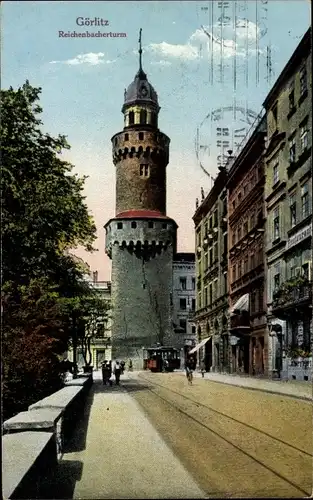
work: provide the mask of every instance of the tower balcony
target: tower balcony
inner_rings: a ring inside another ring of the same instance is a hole
[[[139,216],[140,211],[130,211],[110,220],[105,226],[106,234],[106,252],[111,259],[113,245],[117,245],[122,248],[134,249],[152,248],[158,251],[171,245],[173,246],[173,251],[176,252],[176,237],[177,225],[175,221],[164,215],[156,213],[153,217],[153,212],[147,212],[143,211]]]

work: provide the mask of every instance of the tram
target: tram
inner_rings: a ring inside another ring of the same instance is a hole
[[[145,369],[149,369],[152,372],[163,372],[161,371],[171,372],[175,370],[180,368],[180,359],[179,352],[177,349],[170,347],[155,347],[146,349],[144,364]]]

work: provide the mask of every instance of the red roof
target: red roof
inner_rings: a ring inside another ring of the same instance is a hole
[[[168,219],[168,217],[160,212],[159,211],[145,210],[129,210],[120,213],[116,215],[116,218],[157,218]]]

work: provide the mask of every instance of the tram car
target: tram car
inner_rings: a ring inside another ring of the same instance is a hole
[[[151,370],[151,372],[164,372],[162,371],[171,372],[180,368],[180,359],[179,352],[177,349],[170,347],[154,347],[152,348],[146,349],[145,360],[144,361],[145,368]]]

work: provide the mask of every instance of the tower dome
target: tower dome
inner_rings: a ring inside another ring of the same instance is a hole
[[[139,43],[139,69],[135,76],[133,81],[128,87],[125,91],[124,96],[124,103],[123,107],[122,112],[130,105],[141,104],[146,104],[151,105],[159,110],[158,99],[157,93],[153,87],[149,82],[146,74],[142,68],[142,55],[141,38],[141,34],[142,30],[140,28]]]

